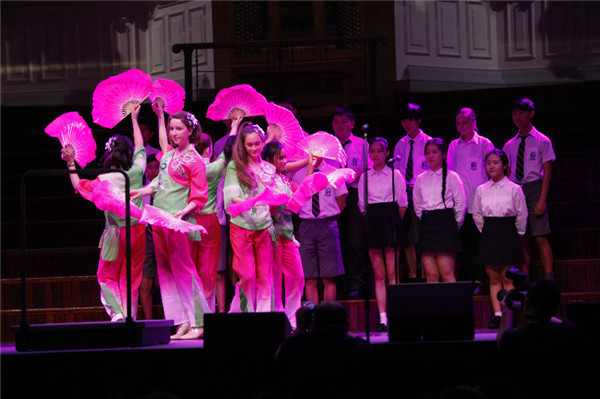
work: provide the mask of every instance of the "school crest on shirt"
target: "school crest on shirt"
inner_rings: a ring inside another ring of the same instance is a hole
[[[478,170],[477,166],[477,162],[476,161],[472,161],[470,165],[470,169],[473,171],[474,171]]]
[[[536,161],[537,159],[537,152],[533,151],[531,151],[529,155],[529,160],[532,161]]]

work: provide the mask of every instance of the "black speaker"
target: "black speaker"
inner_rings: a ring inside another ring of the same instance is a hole
[[[260,312],[256,313],[226,313],[205,314],[204,325],[204,347],[208,350],[232,352],[265,350],[274,352],[278,347],[291,333],[291,327],[287,316],[282,312]]]
[[[470,340],[474,338],[474,323],[472,289],[472,282],[457,282],[453,283],[424,283],[387,285],[387,303],[388,333],[389,341],[397,341]]]

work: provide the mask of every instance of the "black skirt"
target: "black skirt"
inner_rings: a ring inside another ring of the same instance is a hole
[[[458,226],[455,219],[453,208],[439,210],[423,211],[420,225],[418,247],[420,253],[460,253],[462,250]]]
[[[388,202],[384,203],[369,204],[366,220],[367,244],[370,249],[381,249],[393,247],[402,247],[408,245],[402,225],[402,221],[399,212],[399,208],[396,202]]]
[[[515,223],[516,217],[485,217],[481,238],[479,242],[477,254],[477,263],[486,266],[518,266],[525,262],[520,241]]]

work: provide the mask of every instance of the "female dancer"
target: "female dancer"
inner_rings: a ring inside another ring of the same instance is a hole
[[[456,114],[456,128],[460,137],[451,142],[448,149],[448,168],[456,172],[463,182],[467,199],[467,212],[460,232],[462,248],[461,263],[461,280],[472,281],[474,285],[474,294],[481,294],[483,290],[482,284],[483,278],[483,268],[475,265],[475,259],[480,233],[473,221],[473,197],[477,187],[488,180],[485,168],[485,157],[494,147],[490,140],[478,134],[476,115],[471,108],[463,108]]]
[[[169,146],[163,110],[159,103],[152,106],[159,119],[159,142],[164,155],[162,156],[159,177],[143,189],[132,191],[132,198],[154,193],[154,206],[172,213],[176,218],[189,219],[194,211],[203,207],[207,200],[207,185],[204,163],[192,144],[201,130],[199,123],[192,113],[182,111],[171,115],[168,122],[169,136],[175,149]],[[153,233],[159,281],[165,317],[173,320],[179,327],[171,339],[195,339],[203,335],[203,314],[209,310],[201,286],[201,281],[191,256],[190,242],[186,234],[155,225],[153,229]]]
[[[209,135],[200,132],[198,141],[195,145],[196,150],[201,156],[205,164],[208,189],[208,198],[206,203],[202,209],[197,210],[194,214],[196,223],[203,226],[207,230],[208,234],[203,234],[199,240],[194,239],[191,243],[192,254],[192,258],[195,262],[198,274],[201,280],[204,293],[211,312],[215,312],[215,285],[217,277],[221,240],[220,226],[215,205],[217,196],[217,190],[225,164],[224,156],[222,153],[214,162],[210,162],[212,155],[212,141]]]
[[[508,169],[508,158],[505,152],[494,148],[486,157],[486,170],[490,177],[489,181],[477,187],[474,197],[473,206],[473,216],[475,224],[482,234],[477,255],[478,264],[484,265],[490,281],[490,294],[492,305],[495,315],[489,324],[489,328],[498,329],[502,313],[497,294],[503,288],[509,290],[514,288],[512,280],[506,277],[506,272],[511,265],[516,266],[524,263],[524,258],[519,237],[524,235],[526,230],[528,213],[525,197],[520,186],[510,181],[507,177],[510,173]]]
[[[230,239],[233,251],[233,268],[240,279],[236,284],[234,297],[231,304],[230,312],[267,312],[271,310],[272,282],[273,239],[269,230],[273,224],[268,205],[256,205],[249,209],[230,219]],[[232,160],[226,168],[226,174],[224,188],[224,202],[225,210],[231,203],[238,203],[262,193],[265,189],[265,182],[273,180],[275,173],[275,167],[269,163],[262,160],[261,155],[265,139],[264,131],[257,125],[250,123],[244,123],[240,128],[234,148]]]
[[[466,208],[466,198],[462,182],[457,173],[448,170],[446,159],[447,153],[445,143],[441,138],[433,138],[425,144],[425,157],[430,167],[428,171],[422,173],[417,177],[414,188],[414,201],[415,213],[421,221],[421,226],[419,234],[419,247],[422,257],[422,263],[425,270],[427,282],[438,282],[440,278],[445,282],[455,282],[454,266],[456,253],[461,252],[461,245],[458,231],[464,219]]]
[[[272,218],[278,242],[274,249],[273,278],[275,311],[284,311],[288,317],[292,328],[296,329],[296,311],[300,308],[302,295],[304,287],[304,274],[297,243],[294,237],[294,229],[292,221],[292,213],[286,210],[286,204],[272,207]],[[271,142],[265,146],[262,152],[262,158],[276,167],[275,182],[280,190],[292,195],[297,184],[291,181],[285,176],[287,161],[286,151],[279,142]],[[282,303],[282,272],[284,277],[285,291],[285,309]]]
[[[408,244],[403,229],[399,229],[408,206],[405,181],[398,170],[394,170],[392,175],[392,169],[386,165],[386,160],[389,155],[388,144],[387,140],[381,137],[376,137],[370,142],[369,155],[373,163],[373,168],[367,171],[368,183],[368,197],[369,211],[367,219],[367,243],[375,280],[375,291],[380,319],[380,323],[376,330],[382,332],[387,331],[387,320],[386,275],[390,284],[396,283],[396,248],[401,247]],[[359,206],[362,213],[366,214],[365,193],[365,178],[363,173],[359,181]],[[392,176],[394,180],[392,186]]]
[[[105,227],[101,240],[101,252],[97,274],[98,280],[101,290],[101,301],[112,321],[123,321],[126,315],[127,305],[126,238],[126,219],[122,218],[111,212],[105,212]],[[106,151],[101,159],[101,166],[105,168],[121,169],[127,171],[130,181],[130,187],[134,189],[143,187],[143,177],[146,166],[146,155],[142,136],[137,119],[140,111],[139,104],[131,113],[133,128],[134,152],[130,139],[121,135],[112,136],[105,145]],[[130,219],[131,248],[131,306],[132,318],[136,318],[140,284],[142,279],[143,264],[145,256],[145,226],[139,223],[134,217]],[[124,191],[125,187],[125,177],[120,173],[100,174],[94,182],[108,180]],[[74,158],[75,152],[70,144],[61,150],[61,158],[67,162],[69,170],[75,170]],[[79,176],[72,172],[70,176],[73,187],[77,192],[80,181]],[[142,198],[133,201],[138,207],[142,207]]]

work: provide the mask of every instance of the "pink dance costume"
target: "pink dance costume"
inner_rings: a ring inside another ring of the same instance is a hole
[[[201,287],[201,281],[194,263],[191,257],[191,246],[187,234],[168,229],[158,226],[154,226],[153,233],[158,275],[165,318],[174,320],[175,325],[190,323],[191,327],[203,327],[204,314],[210,310]],[[175,150],[167,152],[161,159],[160,171],[159,175],[151,184],[157,187],[154,199],[154,206],[174,214],[184,208],[189,203],[193,201],[197,203],[197,208],[202,208],[207,200],[207,183],[205,173],[205,166],[200,156],[193,147],[189,146],[183,153],[177,155]],[[185,220],[194,223],[194,215],[186,215]]]
[[[274,249],[273,275],[274,297],[274,307],[275,311],[283,311],[287,316],[293,329],[296,329],[296,311],[301,307],[301,300],[305,283],[303,268],[297,242],[294,237],[294,232],[291,212],[286,210],[286,204],[272,208],[272,217],[278,241]],[[284,191],[291,195],[293,194],[289,180],[286,176],[276,175],[275,180],[276,184]],[[285,288],[285,307],[282,302],[282,275]]]
[[[221,238],[221,227],[217,216],[216,203],[217,191],[224,166],[224,155],[221,155],[217,160],[206,165],[206,176],[208,187],[208,198],[206,203],[202,209],[195,213],[195,219],[197,224],[203,226],[209,233],[200,235],[199,240],[192,239],[191,244],[192,258],[195,263],[201,281],[204,294],[211,312],[215,312],[215,287],[220,254]]]
[[[101,301],[112,321],[118,321],[125,318],[127,306],[126,237],[126,219],[109,212],[105,212],[105,228],[100,241],[101,253],[97,272],[97,276],[101,291]],[[136,319],[139,293],[145,256],[145,225],[138,223],[137,219],[131,217],[131,279],[132,317]],[[127,171],[130,181],[130,189],[137,189],[143,187],[143,176],[146,165],[146,156],[144,147],[138,147],[133,154],[133,166]],[[97,181],[109,180],[119,188],[125,191],[125,180],[123,175],[119,173],[111,173],[98,176]],[[142,197],[133,201],[139,208],[142,204]]]
[[[271,312],[272,288],[273,243],[277,239],[273,226],[269,205],[256,205],[250,209],[230,219],[230,240],[233,251],[233,258],[232,267],[240,279],[236,284],[234,297],[230,307],[230,312]],[[231,204],[234,197],[245,199],[256,196],[264,191],[265,187],[260,181],[272,181],[276,168],[268,162],[261,162],[255,187],[251,189],[240,183],[237,176],[235,162],[231,160],[226,169],[224,192],[224,202],[225,208]]]

